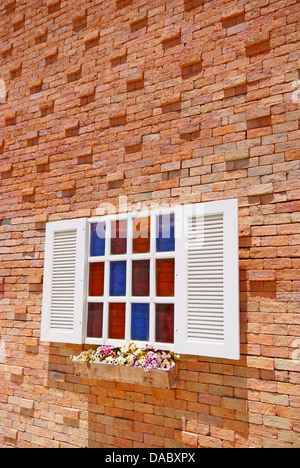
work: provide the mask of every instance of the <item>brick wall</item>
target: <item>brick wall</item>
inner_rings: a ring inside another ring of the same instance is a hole
[[[22,447],[300,447],[299,337],[300,265],[299,99],[296,82],[299,78],[300,3],[295,0],[211,0],[89,0],[2,0],[0,8],[0,78],[6,84],[6,96],[1,96],[0,117],[0,445]],[[179,387],[171,390],[92,380],[75,377],[69,356],[80,351],[80,347],[50,344],[39,342],[40,331],[45,223],[54,220],[96,215],[104,203],[118,204],[120,195],[126,197],[129,204],[154,203],[175,204],[216,200],[237,197],[240,205],[240,267],[242,359],[238,362],[182,356]]]

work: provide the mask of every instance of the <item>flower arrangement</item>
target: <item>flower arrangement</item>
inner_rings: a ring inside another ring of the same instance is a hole
[[[143,368],[147,373],[153,369],[169,370],[175,366],[175,362],[180,359],[180,356],[172,351],[162,351],[158,350],[151,345],[146,345],[146,349],[138,347],[135,343],[131,343],[122,347],[115,347],[110,345],[100,346],[95,350],[91,349],[87,351],[83,351],[79,356],[71,356],[72,361],[77,362],[85,362],[104,363],[114,365],[138,367]]]

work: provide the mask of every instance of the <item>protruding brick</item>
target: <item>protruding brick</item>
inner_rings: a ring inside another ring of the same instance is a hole
[[[18,437],[18,430],[11,429],[9,428],[5,428],[3,432],[4,439],[7,440],[11,440],[16,441]]]
[[[230,19],[241,15],[245,12],[245,8],[244,5],[234,5],[230,4],[230,6],[224,9],[221,13],[221,17],[222,21]]]
[[[274,192],[274,188],[272,183],[268,183],[270,184],[255,185],[248,188],[248,196],[259,196],[264,195],[271,194]]]
[[[8,173],[8,172],[12,171],[13,166],[12,163],[8,163],[0,165],[0,174]]]
[[[138,70],[133,72],[132,72],[128,74],[126,79],[127,83],[132,83],[138,81],[142,81],[144,78],[144,71],[142,70]]]
[[[189,48],[187,51],[186,49],[181,57],[181,66],[182,68],[192,66],[190,65],[201,63],[202,61],[202,50],[196,49],[189,50]]]
[[[124,171],[119,171],[117,172],[109,173],[107,176],[107,181],[109,182],[113,182],[120,181],[124,179]]]
[[[247,120],[259,119],[260,118],[267,117],[271,115],[271,109],[268,105],[268,107],[258,108],[256,107],[252,110],[247,112],[246,117]]]
[[[270,33],[266,28],[266,30],[260,33],[255,34],[249,37],[245,42],[246,48],[248,48],[261,43],[266,42],[270,39]]]
[[[228,79],[224,81],[224,89],[229,89],[246,84],[247,80],[247,76],[246,74],[242,74],[229,79]]]
[[[247,274],[249,281],[275,281],[276,277],[276,273],[275,270],[255,270],[253,271],[248,271],[248,274]]]

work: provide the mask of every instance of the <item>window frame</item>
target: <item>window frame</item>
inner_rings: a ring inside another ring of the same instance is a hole
[[[162,350],[174,350],[174,343],[163,343],[155,341],[155,308],[156,304],[170,304],[174,305],[174,342],[175,340],[175,326],[177,289],[176,284],[176,245],[177,223],[176,221],[178,206],[174,206],[166,209],[158,209],[116,214],[89,218],[87,238],[88,251],[86,255],[87,274],[85,306],[84,343],[90,345],[112,345],[117,347],[125,345],[132,341],[136,342],[142,349],[150,343]],[[161,297],[156,295],[155,287],[156,283],[156,273],[155,262],[160,259],[174,259],[175,267],[174,290],[174,297]],[[140,304],[144,303],[149,304],[149,341],[140,341],[131,339],[131,303],[136,303]],[[150,296],[142,297],[131,295],[132,287],[132,261],[137,260],[150,260]],[[168,252],[157,252],[156,248],[157,216],[174,215],[174,228],[175,244],[174,251]],[[108,337],[109,323],[109,303],[125,303],[125,340],[112,339]],[[133,253],[133,219],[141,219],[150,217],[150,253]],[[110,296],[109,291],[109,277],[110,271],[109,264],[113,261],[126,261],[126,296]],[[111,226],[114,221],[121,221],[127,219],[127,250],[126,254],[111,254],[110,250],[111,230]],[[103,338],[93,338],[87,336],[88,316],[88,303],[103,303]],[[90,263],[102,263],[105,262],[104,285],[104,295],[96,297],[88,295]],[[106,222],[105,247],[105,252],[104,256],[90,256],[91,226],[96,223],[103,223]]]
[[[123,219],[152,217],[152,230],[150,255],[153,251],[152,263],[158,258],[175,257],[174,332],[174,344],[155,343],[161,349],[174,349],[175,353],[239,360],[240,356],[239,260],[238,199],[227,199],[218,201],[151,209],[141,211],[88,218],[76,218],[51,222],[46,224],[43,294],[41,324],[41,341],[54,343],[85,344],[99,345],[104,344],[122,345],[129,342],[125,340],[106,340],[87,337],[88,318],[87,311],[88,307],[89,269],[91,225],[106,220],[114,221]],[[175,252],[156,252],[156,216],[174,214],[174,226]],[[156,303],[173,303],[173,299],[154,296]],[[216,295],[220,297],[220,280],[222,285],[221,296],[221,309],[219,297],[212,308],[205,305],[214,303]],[[148,258],[148,254],[132,254],[132,258],[141,259]],[[138,342],[142,348],[151,341],[128,340]],[[212,283],[206,293],[205,284],[212,279]],[[214,220],[222,216],[222,225]],[[207,232],[207,243],[203,235],[203,231]],[[120,256],[114,255],[112,260],[117,261]],[[219,263],[215,274],[215,259]],[[140,296],[135,303],[142,303]],[[220,258],[220,242],[223,247]],[[220,322],[222,331],[222,338],[220,339]],[[97,263],[98,257],[91,257]],[[97,303],[97,298],[92,298],[93,302]],[[152,322],[152,334],[154,330],[154,323]],[[212,252],[215,244],[217,250]],[[100,246],[95,244],[96,251]],[[151,284],[155,284],[154,276]],[[125,259],[129,258],[127,251]],[[117,302],[123,302],[118,297]],[[212,284],[216,284],[215,291]]]

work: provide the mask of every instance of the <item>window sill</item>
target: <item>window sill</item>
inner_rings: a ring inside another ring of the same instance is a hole
[[[74,373],[76,376],[94,379],[122,382],[133,384],[151,386],[159,388],[165,388],[167,389],[176,388],[179,374],[179,368],[178,364],[169,370],[152,369],[150,372],[146,372],[143,368],[127,366],[120,366],[102,363],[84,362],[74,362]]]

